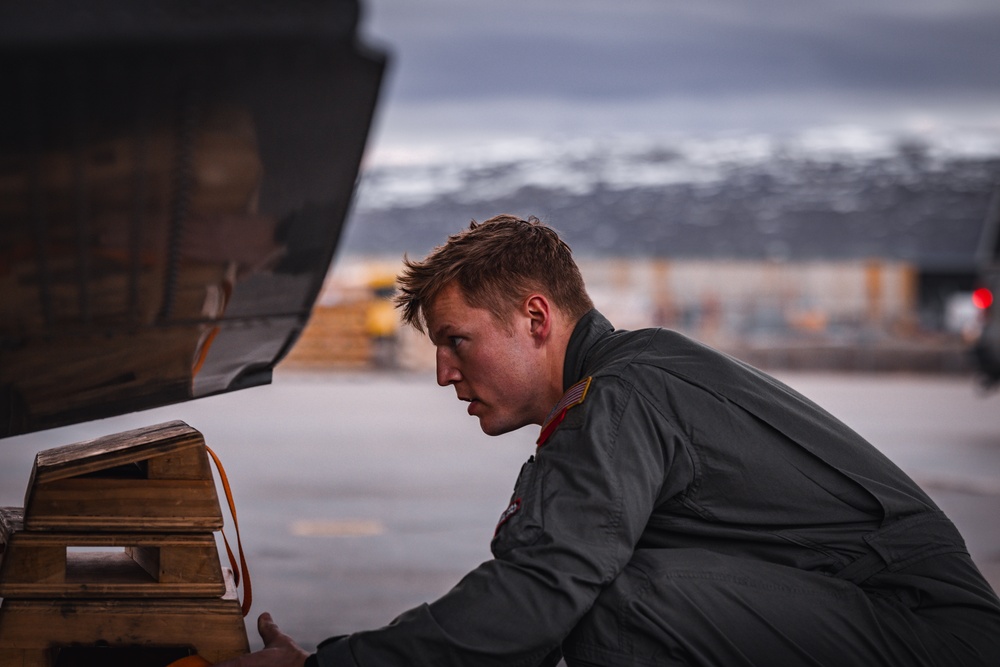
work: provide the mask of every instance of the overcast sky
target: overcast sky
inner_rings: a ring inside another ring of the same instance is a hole
[[[369,43],[385,46],[392,54],[392,64],[373,142],[374,153],[387,155],[405,146],[465,143],[515,137],[568,138],[636,132],[669,135],[754,131],[779,132],[843,125],[921,132],[970,127],[1000,132],[1000,0],[502,0],[366,0],[361,30]]]

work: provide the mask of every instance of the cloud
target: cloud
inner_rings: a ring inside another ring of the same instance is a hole
[[[373,0],[363,27],[375,40],[388,44],[395,56],[386,102],[399,109],[391,115],[393,124],[406,111],[413,126],[421,115],[448,114],[448,109],[480,110],[482,127],[504,128],[503,115],[519,120],[527,108],[583,118],[621,113],[660,115],[677,123],[702,112],[718,126],[737,125],[772,105],[777,119],[796,111],[843,119],[869,117],[880,109],[896,117],[908,109],[911,114],[969,116],[972,110],[1000,103],[1000,4],[992,0],[840,0],[823,2],[799,0],[702,0],[696,3],[665,0],[576,0],[509,0],[503,3],[478,3],[459,0]],[[556,121],[535,116],[539,128]]]

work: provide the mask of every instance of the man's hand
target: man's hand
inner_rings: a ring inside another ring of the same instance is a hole
[[[283,633],[273,621],[270,614],[265,612],[258,617],[258,631],[264,643],[264,648],[259,651],[217,664],[216,667],[303,667],[305,661],[309,654],[302,649],[288,636]]]

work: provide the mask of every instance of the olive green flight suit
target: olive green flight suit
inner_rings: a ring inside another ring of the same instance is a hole
[[[617,331],[595,310],[579,321],[568,347],[563,381],[568,393],[543,428],[537,452],[522,468],[509,506],[501,515],[491,547],[495,557],[472,571],[441,599],[408,611],[384,628],[329,640],[317,650],[316,663],[322,666],[392,667],[396,665],[533,667],[557,661],[561,649],[569,665],[776,665],[940,665],[1000,665],[1000,601],[970,559],[958,530],[911,479],[856,433],[803,396],[753,368],[668,330]]]

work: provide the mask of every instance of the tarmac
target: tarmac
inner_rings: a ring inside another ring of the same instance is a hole
[[[507,504],[520,465],[533,452],[534,428],[495,438],[485,437],[450,390],[437,387],[431,374],[278,372],[272,385],[95,422],[0,440],[0,505],[21,505],[36,451],[177,418],[200,430],[224,464],[234,491],[241,536],[252,580],[253,607],[247,621],[252,647],[259,647],[254,618],[269,610],[281,627],[308,649],[328,636],[381,626],[405,610],[442,595],[473,567],[490,557],[488,546],[497,518]],[[978,565],[997,591],[1000,587],[1000,394],[983,394],[970,376],[949,374],[848,374],[780,371],[777,376],[808,395],[864,435],[918,481],[959,526]],[[227,519],[226,533],[234,540],[233,523]]]

